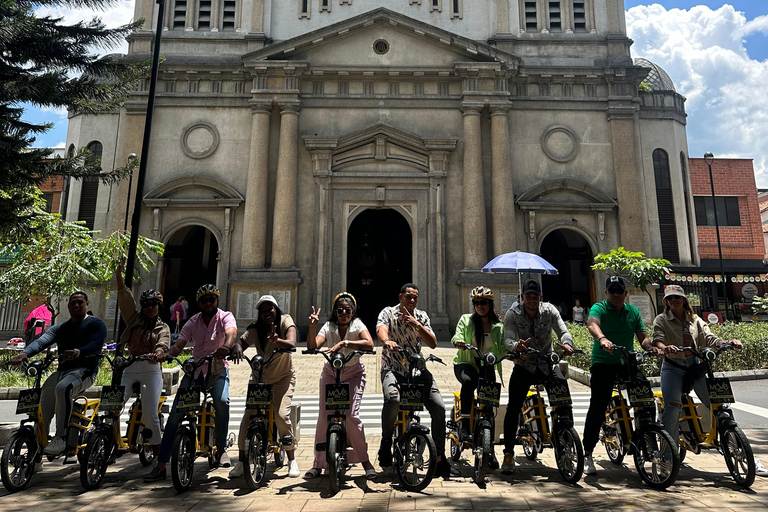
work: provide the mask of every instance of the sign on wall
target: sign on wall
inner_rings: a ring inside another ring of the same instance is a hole
[[[628,300],[629,304],[633,305],[638,308],[642,318],[643,322],[647,324],[651,324],[656,316],[653,314],[651,306],[650,298],[646,296],[638,295],[629,295]]]
[[[239,291],[237,294],[237,312],[236,319],[258,319],[258,311],[255,306],[260,296],[259,291],[251,292],[245,292]]]

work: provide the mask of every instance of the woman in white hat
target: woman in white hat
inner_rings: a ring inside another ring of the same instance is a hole
[[[266,358],[270,356],[275,348],[295,348],[297,339],[297,331],[294,321],[290,315],[282,313],[275,298],[270,295],[264,295],[257,301],[256,308],[259,312],[258,320],[247,327],[246,331],[234,345],[232,351],[232,359],[238,361],[242,356],[243,351],[250,346],[254,346],[259,354]],[[272,405],[275,412],[275,421],[279,436],[289,461],[289,477],[299,477],[300,473],[297,462],[294,457],[295,439],[295,430],[290,418],[290,410],[296,382],[295,369],[290,353],[278,353],[264,371],[263,382],[273,385],[273,394]],[[249,424],[248,414],[245,414],[241,423],[238,439],[239,461],[245,460],[244,446]],[[235,478],[243,475],[243,462],[238,462],[230,472],[230,477]],[[252,375],[250,380],[254,382],[256,376]]]
[[[709,409],[710,403],[706,381],[706,366],[690,353],[683,347],[692,347],[698,350],[707,346],[716,346],[724,342],[710,331],[706,323],[694,313],[681,286],[675,285],[666,286],[663,301],[665,308],[663,313],[658,315],[654,320],[652,341],[645,341],[665,356],[661,371],[661,384],[663,399],[665,405],[662,418],[665,430],[676,440],[679,435],[679,415],[682,404],[683,382],[687,374],[693,378],[693,388],[703,404]],[[739,339],[727,340],[738,349],[743,348]]]

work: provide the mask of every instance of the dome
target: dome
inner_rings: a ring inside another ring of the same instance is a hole
[[[661,67],[646,59],[642,58],[634,58],[634,64],[641,67],[650,68],[650,72],[643,82],[649,84],[653,91],[676,91],[673,81],[665,71]]]

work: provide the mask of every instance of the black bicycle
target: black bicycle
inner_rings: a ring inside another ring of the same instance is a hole
[[[619,345],[613,345],[613,349],[622,352],[627,364],[623,365],[625,371],[616,377],[615,390],[606,411],[606,419],[601,428],[601,440],[611,461],[616,464],[621,464],[626,454],[633,455],[635,466],[642,479],[651,487],[657,489],[666,489],[675,482],[680,468],[680,459],[671,436],[656,419],[655,399],[649,382],[642,373],[640,366],[646,356],[654,354],[650,352],[636,352]],[[634,409],[634,419],[631,415],[630,408]],[[624,394],[624,390],[628,396],[628,401]]]
[[[325,451],[327,464],[331,490],[335,493],[339,492],[341,483],[347,468],[347,455],[346,412],[350,407],[351,403],[350,383],[341,382],[341,372],[346,364],[355,356],[375,354],[375,351],[354,350],[346,356],[338,352],[330,354],[326,351],[315,349],[302,351],[303,354],[322,354],[335,372],[335,383],[325,385],[325,403],[327,411],[334,411],[328,415],[328,425],[326,433],[326,443],[319,443],[316,447],[316,451]]]

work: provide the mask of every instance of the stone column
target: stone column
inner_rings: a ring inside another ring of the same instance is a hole
[[[463,205],[464,265],[466,269],[480,269],[487,261],[487,245],[485,199],[483,188],[480,110],[484,107],[482,103],[462,102],[464,141],[463,172]]]
[[[241,266],[245,268],[259,268],[264,267],[266,258],[267,234],[268,173],[269,135],[272,100],[251,100],[252,116],[252,128],[243,228],[243,240],[241,260]]]
[[[515,210],[512,174],[510,166],[509,141],[509,105],[491,106],[491,129],[492,137],[491,141],[492,157],[492,211],[493,257],[514,250],[516,246],[515,235]]]
[[[295,246],[297,223],[297,183],[298,127],[298,116],[301,103],[297,100],[278,101],[281,112],[279,151],[272,237],[272,257],[271,264],[273,268],[283,268],[295,266]]]

